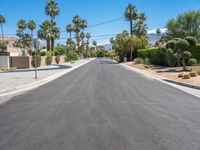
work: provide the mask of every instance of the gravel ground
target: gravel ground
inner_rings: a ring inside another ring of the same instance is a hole
[[[17,87],[23,85],[28,84],[35,81],[35,72],[34,68],[30,68],[32,69],[19,69],[15,71],[11,72],[0,72],[0,91],[4,91],[4,90]],[[74,63],[66,63],[57,65],[53,65],[45,67],[42,67],[38,68],[38,80],[43,79],[47,77],[70,68],[74,66],[78,65],[87,61],[89,60],[79,60]]]

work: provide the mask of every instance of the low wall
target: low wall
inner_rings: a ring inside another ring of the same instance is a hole
[[[14,57],[10,57],[10,66],[13,67],[17,67],[15,68],[19,69],[31,68],[31,56],[12,56]]]
[[[10,61],[9,56],[0,56],[0,68],[9,68],[10,66]]]
[[[42,56],[41,59],[41,66],[40,64],[41,67],[46,66],[46,59],[47,57],[46,56]],[[60,60],[59,64],[65,63],[65,61],[64,56],[60,56]],[[55,57],[56,59],[56,56],[52,56],[52,64],[56,64]]]

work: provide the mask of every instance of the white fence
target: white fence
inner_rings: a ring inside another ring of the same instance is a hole
[[[10,57],[8,56],[0,56],[0,68],[9,68],[10,66]]]

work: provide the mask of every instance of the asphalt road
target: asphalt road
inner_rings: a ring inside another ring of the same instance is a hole
[[[171,87],[153,79],[148,78],[135,72],[130,71],[106,59],[98,59],[56,80],[24,94],[13,98],[7,103],[0,106],[0,150],[200,150],[200,99]]]

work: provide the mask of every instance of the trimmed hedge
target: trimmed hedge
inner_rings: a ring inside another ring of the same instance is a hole
[[[162,53],[161,48],[150,48],[146,49],[138,50],[138,57],[142,58],[144,59],[149,58],[150,63],[153,64],[165,66],[167,65],[166,58],[165,54]]]
[[[149,58],[151,64],[166,66],[167,66],[167,59],[165,53],[163,53],[161,49],[163,48],[147,48],[149,49],[144,49],[138,50],[138,56],[139,58],[143,58],[144,59]],[[200,44],[196,44],[198,45],[189,48],[189,50],[191,53],[192,54],[191,58],[195,58],[199,64],[200,62]]]

